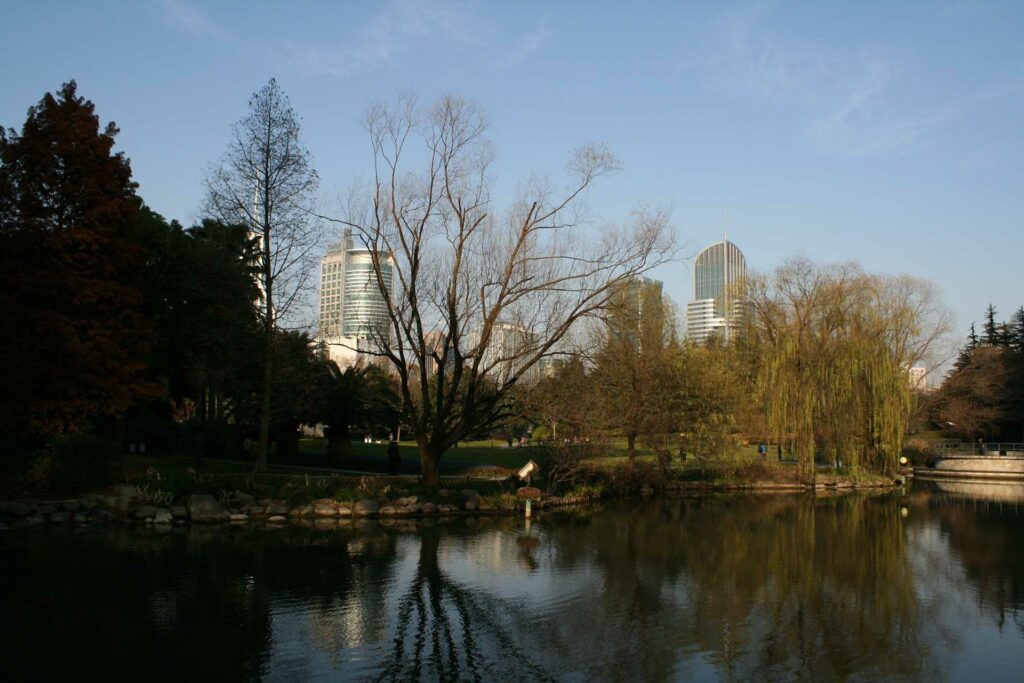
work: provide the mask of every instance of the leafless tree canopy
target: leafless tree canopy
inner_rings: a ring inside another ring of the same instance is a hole
[[[223,221],[246,224],[259,245],[258,256],[260,287],[264,297],[261,314],[268,317],[273,325],[280,321],[297,324],[292,317],[306,293],[318,254],[321,232],[319,223],[312,216],[319,181],[310,154],[300,142],[300,123],[286,95],[272,78],[268,83],[250,98],[248,114],[233,126],[231,140],[219,165],[210,169],[207,176],[207,212]]]
[[[582,147],[570,157],[568,186],[559,192],[537,176],[523,184],[511,205],[502,212],[494,206],[489,170],[494,155],[485,135],[486,119],[472,104],[449,96],[424,111],[410,98],[400,99],[394,107],[374,106],[365,120],[373,151],[374,175],[365,192],[354,194],[341,223],[349,226],[375,256],[380,290],[387,299],[387,320],[377,339],[381,354],[388,358],[400,377],[406,418],[417,438],[424,468],[459,439],[495,420],[506,391],[527,379],[544,356],[551,356],[576,322],[599,313],[611,297],[615,283],[648,270],[674,257],[674,241],[664,211],[636,211],[629,225],[597,229],[586,224],[580,199],[594,181],[619,169],[617,160],[602,146]],[[380,264],[393,257],[394,287],[388,292]]]

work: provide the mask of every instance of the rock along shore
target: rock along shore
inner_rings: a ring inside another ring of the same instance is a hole
[[[522,502],[504,500],[496,505],[472,489],[438,491],[443,502],[425,501],[415,495],[367,497],[352,502],[323,498],[307,503],[292,505],[281,499],[258,499],[246,493],[236,492],[218,498],[208,494],[194,494],[186,497],[178,504],[157,504],[144,498],[136,486],[120,485],[103,492],[62,500],[0,502],[0,528],[21,528],[49,524],[70,524],[74,525],[111,524],[175,525],[192,524],[244,524],[257,522],[272,525],[294,522],[328,522],[351,518],[382,518],[425,517],[445,515],[513,515],[521,509]],[[593,502],[598,496],[547,497],[534,503],[539,508]]]

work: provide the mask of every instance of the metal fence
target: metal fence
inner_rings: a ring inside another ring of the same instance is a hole
[[[937,456],[966,455],[987,456],[1024,455],[1024,443],[996,442],[954,442],[949,441],[936,443],[932,447]]]

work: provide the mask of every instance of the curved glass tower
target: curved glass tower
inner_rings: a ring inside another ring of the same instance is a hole
[[[363,350],[374,351],[382,342],[387,343],[389,327],[386,301],[380,290],[373,264],[373,253],[369,250],[355,244],[350,232],[339,242],[330,246],[321,266],[321,277],[318,339],[327,346],[329,357],[343,365],[355,363]],[[390,256],[383,259],[380,268],[386,291],[390,294],[393,290],[393,260]]]
[[[693,271],[693,299],[687,306],[687,337],[698,342],[703,342],[713,334],[720,334],[727,342],[739,326],[740,301],[746,277],[746,261],[740,249],[727,239],[707,247],[699,253],[694,262]]]

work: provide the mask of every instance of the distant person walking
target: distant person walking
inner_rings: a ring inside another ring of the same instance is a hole
[[[767,445],[763,440],[758,447],[758,452],[761,457],[762,461],[766,460],[767,450],[768,450]]]

